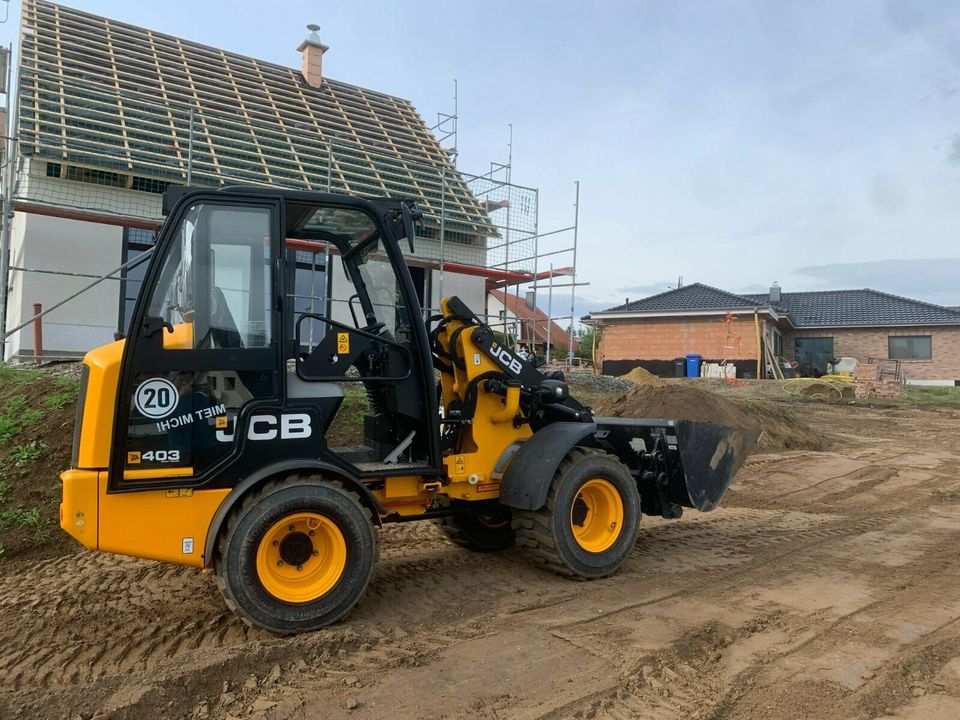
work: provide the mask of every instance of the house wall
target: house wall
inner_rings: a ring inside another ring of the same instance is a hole
[[[486,278],[456,273],[446,270],[443,274],[442,296],[440,285],[440,272],[433,269],[431,283],[431,307],[438,311],[442,297],[457,296],[476,314],[482,317],[485,311],[486,289]]]
[[[122,261],[123,227],[17,212],[14,217],[11,232],[11,266],[100,275],[119,266]],[[112,341],[117,328],[120,305],[120,282],[108,279],[43,318],[44,357],[80,357],[92,348]],[[6,325],[8,330],[33,316],[33,303],[38,302],[48,307],[70,295],[91,282],[91,278],[42,273],[11,272]],[[475,312],[483,313],[486,293],[484,278],[445,271],[444,276],[444,295],[459,295]],[[341,262],[335,255],[331,262],[332,288],[332,319],[352,325],[347,299],[356,291],[346,278]],[[392,305],[395,294],[395,277],[387,262],[368,262],[374,303]],[[25,361],[33,358],[33,329],[32,324],[11,336],[6,345],[5,360]],[[439,271],[431,271],[432,305],[439,308]],[[384,317],[392,318],[393,314],[385,311]]]
[[[14,217],[11,229],[11,266],[99,275],[120,266],[123,228],[118,227],[18,212]],[[44,356],[80,357],[91,348],[111,341],[118,326],[120,282],[107,279],[42,319]],[[33,316],[33,303],[49,307],[91,283],[93,278],[29,272],[11,271],[6,326],[8,330]],[[10,337],[6,347],[5,360],[27,360],[33,357],[34,330],[32,324]]]
[[[517,334],[518,330],[517,319],[515,313],[496,297],[491,293],[486,294],[486,321],[495,331],[503,333]]]
[[[735,320],[728,326],[723,315],[683,318],[649,318],[602,321],[599,359],[605,374],[621,375],[638,366],[662,376],[674,376],[674,359],[690,353],[699,353],[708,361],[728,360],[735,363],[740,377],[748,374],[755,377],[757,352],[756,333],[753,314],[735,316]]]
[[[888,358],[888,337],[893,336],[931,335],[932,360],[901,360],[901,367],[908,381],[913,380],[941,380],[960,381],[960,327],[918,327],[797,330],[784,335],[784,354],[790,359],[794,359],[795,348],[794,341],[796,337],[833,337],[834,355],[854,357],[863,362],[870,358]]]
[[[639,365],[660,376],[673,376],[673,359],[692,353],[699,353],[708,361],[729,360],[737,366],[738,376],[756,376],[756,335],[752,315],[739,315],[728,331],[722,316],[679,318],[651,318],[602,321],[599,359],[605,374],[622,375]],[[783,354],[789,360],[795,359],[795,338],[800,337],[833,337],[835,356],[850,356],[864,362],[870,358],[887,358],[889,336],[931,335],[932,341],[932,360],[901,360],[901,367],[908,381],[913,380],[960,381],[960,327],[900,327],[896,328],[875,328],[796,330],[783,332]],[[769,328],[769,321],[761,321]]]

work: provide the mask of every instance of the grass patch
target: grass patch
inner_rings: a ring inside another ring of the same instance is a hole
[[[8,418],[0,418],[0,446],[6,445],[14,436],[20,432],[20,424]]]
[[[24,368],[4,366],[0,366],[0,383],[7,385],[22,385],[34,381],[39,378],[44,377],[44,373],[38,370]]]
[[[33,424],[44,417],[45,412],[37,408],[29,408],[26,395],[14,395],[7,400],[0,415],[0,446],[6,445],[13,438],[20,433],[23,428]]]
[[[18,467],[23,467],[43,457],[47,449],[47,444],[42,440],[34,440],[27,443],[18,444],[12,447],[7,457],[8,460]]]
[[[35,507],[28,509],[18,507],[0,511],[0,530],[6,530],[12,528],[17,528],[35,534],[36,538],[43,542],[48,542],[51,538],[48,522],[40,513],[39,508]]]
[[[56,480],[58,472],[69,465],[74,409],[79,387],[79,377],[73,373],[61,375],[33,368],[0,366],[0,545],[4,549],[2,563],[7,564],[27,558],[49,557],[71,548],[71,540],[58,531],[58,506],[61,496]]]
[[[945,387],[905,385],[904,390],[903,400],[909,404],[918,405],[927,405],[960,404],[960,387],[952,386]]]
[[[344,389],[344,400],[342,405],[340,411],[345,413],[348,420],[352,423],[362,427],[363,419],[364,414],[368,411],[369,406],[365,389],[361,387],[347,385]]]
[[[67,377],[59,377],[54,379],[54,391],[44,399],[44,404],[52,410],[60,410],[75,402],[79,392],[79,381],[73,378]]]
[[[328,430],[326,438],[330,447],[353,446],[359,445],[363,439],[363,422],[364,416],[369,410],[369,403],[365,389],[361,384],[344,382],[340,385],[344,391],[344,398]]]

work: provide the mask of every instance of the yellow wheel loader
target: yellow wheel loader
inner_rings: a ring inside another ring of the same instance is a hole
[[[128,336],[87,353],[84,362],[71,468],[62,474],[61,526],[89,549],[212,569],[227,604],[248,623],[283,635],[317,629],[340,620],[360,601],[374,571],[378,525],[432,519],[456,543],[474,551],[492,551],[517,545],[535,563],[573,578],[599,578],[617,571],[636,543],[642,513],[678,518],[685,507],[706,511],[716,507],[755,440],[749,433],[707,424],[672,420],[601,418],[571,397],[561,373],[545,373],[510,349],[457,296],[442,299],[440,315],[424,318],[421,299],[400,247],[405,239],[413,250],[419,211],[412,202],[235,186],[218,191],[174,189],[163,198],[167,216],[137,298]],[[369,402],[360,445],[338,448],[330,443],[349,386],[362,387]],[[324,253],[327,297],[351,295],[348,302],[303,303],[303,253]]]

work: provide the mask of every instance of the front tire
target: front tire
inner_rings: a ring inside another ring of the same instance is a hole
[[[293,475],[285,479],[269,483],[244,499],[239,510],[233,513],[219,539],[215,566],[217,581],[227,604],[248,624],[284,635],[315,630],[331,624],[345,617],[361,599],[372,576],[376,555],[376,539],[369,512],[360,502],[358,495],[335,481],[326,481],[319,475],[305,476]]]
[[[514,528],[521,551],[531,560],[565,576],[586,579],[605,577],[619,569],[633,550],[638,537],[641,512],[640,497],[635,480],[625,466],[607,453],[575,447],[562,461],[551,482],[545,506],[535,511],[514,510]]]

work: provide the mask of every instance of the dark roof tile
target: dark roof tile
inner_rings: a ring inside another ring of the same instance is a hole
[[[774,308],[789,315],[796,327],[834,326],[885,326],[943,324],[960,324],[960,312],[941,306],[870,289],[782,293],[780,302],[774,304]],[[747,296],[757,301],[766,301],[766,294]]]
[[[900,326],[942,324],[960,324],[959,310],[869,289],[782,293],[780,301],[771,305],[766,294],[735,294],[699,283],[695,283],[605,310],[610,313],[675,312],[771,307],[778,313],[788,315],[795,327]]]
[[[685,310],[720,310],[737,307],[753,307],[757,305],[757,301],[716,288],[699,283],[695,283],[608,309],[602,312],[647,312]]]

